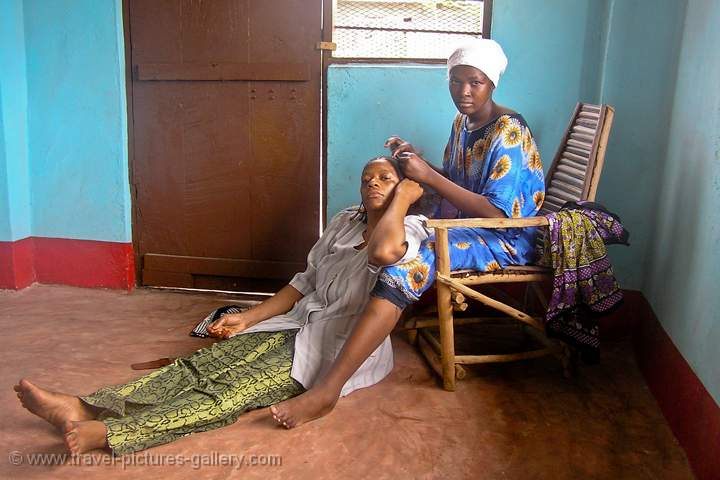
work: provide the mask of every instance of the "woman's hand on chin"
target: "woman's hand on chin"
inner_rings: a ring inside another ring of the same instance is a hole
[[[235,334],[240,333],[250,327],[252,324],[245,313],[237,313],[235,314],[224,314],[219,319],[212,323],[207,328],[208,332],[212,337],[226,339]]]

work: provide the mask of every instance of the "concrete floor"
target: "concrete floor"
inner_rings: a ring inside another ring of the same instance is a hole
[[[226,296],[145,290],[125,292],[36,285],[18,292],[0,290],[0,330],[3,336],[0,406],[4,412],[0,443],[0,478],[55,479],[134,478],[194,479],[209,478],[461,478],[484,479],[692,479],[687,461],[638,371],[628,342],[604,343],[602,364],[593,367],[583,366],[574,380],[564,380],[559,365],[552,359],[482,367],[461,383],[455,394],[441,390],[423,360],[400,334],[393,336],[396,368],[384,382],[341,399],[332,415],[289,432],[275,426],[266,409],[247,413],[234,426],[190,436],[109,465],[113,457],[97,452],[82,458],[83,465],[28,465],[30,454],[63,452],[57,432],[21,407],[11,387],[20,377],[28,377],[43,387],[83,395],[107,384],[123,383],[139,375],[128,367],[130,363],[188,354],[211,342],[187,336],[189,329],[211,309],[236,300]],[[236,467],[220,464],[243,455],[245,461],[265,464]],[[268,456],[280,456],[282,465],[268,466]]]

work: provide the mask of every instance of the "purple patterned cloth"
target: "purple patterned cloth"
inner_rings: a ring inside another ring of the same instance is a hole
[[[554,269],[553,289],[546,316],[546,329],[549,335],[559,338],[579,349],[582,356],[588,363],[599,360],[599,331],[596,314],[609,310],[622,300],[622,294],[607,255],[605,244],[618,243],[627,244],[628,234],[618,218],[599,205],[589,202],[568,203],[559,212],[547,215],[550,224],[549,235],[545,235],[543,259],[542,263]]]

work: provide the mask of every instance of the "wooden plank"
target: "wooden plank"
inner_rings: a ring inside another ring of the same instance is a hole
[[[562,158],[565,158],[583,166],[582,170],[585,171],[585,167],[588,162],[588,157],[581,154],[574,153],[569,149],[563,153]]]
[[[585,177],[587,170],[587,165],[585,164],[576,162],[567,158],[563,157],[558,164],[558,168],[561,165],[566,165],[572,168],[579,170],[581,170],[583,173],[582,177]]]
[[[442,376],[438,369],[442,370],[442,367],[439,355],[440,349],[440,345],[433,335],[428,330],[421,330],[418,339],[422,352],[435,371]],[[453,375],[452,390],[445,389],[449,391],[454,391],[455,386],[454,379],[463,379],[466,375],[466,370],[459,365],[453,363]]]
[[[191,274],[186,273],[172,272],[158,271],[143,269],[141,284],[145,286],[159,286],[168,287],[191,288],[195,288],[194,280]]]
[[[524,308],[523,304],[517,298],[495,285],[491,284],[486,284],[482,286],[483,291],[494,298],[500,300],[514,308],[520,309]],[[507,269],[502,270],[512,275],[523,276],[529,273],[538,273],[536,272],[530,272],[519,270],[510,271]]]
[[[587,154],[591,153],[591,145],[572,139],[568,139],[567,141],[567,145],[568,145],[582,151],[586,152]]]
[[[583,186],[584,180],[581,176],[566,173],[565,171],[558,170],[555,175],[556,179],[557,179],[571,186],[576,187],[581,191]]]
[[[595,121],[585,118],[581,118],[583,119],[577,119],[575,123],[575,124],[596,130],[597,128],[597,121]]]
[[[599,178],[603,167],[607,144],[614,117],[615,109],[610,106],[605,106],[604,109],[605,114],[601,133],[596,146],[596,161],[593,169],[592,174],[588,180],[588,189],[587,200],[594,201],[599,182]]]
[[[577,167],[575,163],[566,162],[558,165],[557,172],[561,172],[571,176],[571,177],[579,179],[581,182],[585,175],[585,168]]]
[[[578,200],[577,196],[567,192],[565,192],[557,188],[551,187],[548,190],[548,195],[555,197],[564,202],[571,201],[576,201]]]
[[[565,201],[561,198],[556,197],[556,196],[549,192],[547,192],[545,198],[545,202],[552,204],[558,207],[558,208],[562,207]]]
[[[547,190],[555,170],[560,161],[563,151],[566,147],[566,143],[570,134],[572,125],[576,123],[578,113],[582,104],[581,103],[577,103],[570,118],[570,122],[563,135],[558,148],[554,156],[551,164],[545,176],[545,185]]]
[[[143,63],[135,65],[136,79],[140,81],[282,81],[301,82],[310,80],[310,66],[305,63]]]
[[[443,377],[442,366],[438,355],[435,353],[430,345],[423,335],[424,331],[421,331],[417,338],[419,347],[421,352],[428,362],[428,363],[438,376]],[[453,387],[450,391],[454,391],[454,384]]]
[[[583,180],[576,177],[573,177],[565,173],[557,172],[553,181],[553,186],[557,186],[575,192],[579,195],[581,195],[584,184]]]
[[[551,188],[557,189],[571,195],[577,196],[579,198],[582,192],[582,187],[578,187],[564,182],[557,178],[557,174],[551,184]]]
[[[437,297],[441,352],[442,371],[443,383],[445,390],[454,391],[455,387],[455,365],[454,358],[455,354],[454,341],[453,311],[451,304],[451,291],[447,284],[437,284]],[[435,228],[436,236],[436,256],[437,274],[449,276],[450,272],[450,265],[448,231],[446,228]]]
[[[517,273],[552,273],[552,268],[548,267],[533,265],[510,265],[502,269],[506,272]]]
[[[425,222],[426,226],[430,228],[455,228],[459,227],[486,228],[517,228],[543,226],[550,225],[545,217],[525,217],[523,218],[476,218],[454,219],[430,219]]]
[[[599,112],[594,112],[582,111],[582,109],[578,115],[578,118],[584,119],[588,119],[597,121],[599,118]]]
[[[572,131],[575,132],[587,135],[594,136],[597,130],[579,125],[575,125],[572,127]]]
[[[570,134],[570,138],[582,142],[592,145],[592,144],[594,140],[594,136],[580,133],[576,133],[574,132]]]
[[[431,333],[429,330],[424,329],[420,331],[420,335],[426,340],[433,350],[437,355],[441,355],[441,345],[435,337]]]
[[[477,285],[499,283],[523,283],[533,281],[542,281],[548,278],[547,274],[543,273],[506,273],[502,270],[497,271],[502,273],[489,273],[471,276],[453,280],[464,285]]]
[[[546,193],[550,195],[562,200],[567,201],[574,201],[578,200],[581,194],[581,190],[576,187],[571,186],[560,181],[556,179],[554,179],[550,187]]]
[[[563,155],[567,154],[565,153],[570,153],[577,156],[581,157],[586,162],[588,161],[589,155],[587,151],[577,149],[571,146],[566,146],[565,151],[564,149]]]
[[[290,279],[296,273],[305,270],[305,263],[242,260],[223,258],[214,258],[170,255],[149,253],[144,255],[143,260],[144,269],[148,270],[201,275],[212,275],[233,277]]]
[[[506,317],[489,317],[470,317],[454,318],[454,324],[455,326],[478,324],[505,325],[509,322],[518,323],[513,319],[509,319]],[[415,317],[413,325],[405,326],[400,330],[417,328],[417,329],[437,327],[439,324],[437,317],[430,317],[425,316],[421,317]]]
[[[549,348],[542,348],[544,349],[535,350],[527,352],[508,354],[478,355],[460,355],[456,356],[456,363],[462,364],[500,363],[532,359],[554,354],[556,350]]]
[[[549,211],[553,213],[557,212],[561,209],[565,202],[562,200],[552,197],[546,195],[544,202],[544,206],[546,204],[550,207]]]
[[[437,273],[437,279],[441,286],[447,286],[461,292],[467,296],[476,300],[490,307],[502,312],[527,324],[535,328],[542,330],[544,327],[533,317],[525,313],[480,293],[466,286],[459,283],[448,276],[441,273]]]

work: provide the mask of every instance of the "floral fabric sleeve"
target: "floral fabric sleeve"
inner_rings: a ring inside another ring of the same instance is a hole
[[[490,202],[510,218],[533,216],[537,214],[544,199],[544,181],[542,165],[538,151],[529,128],[517,118],[505,114],[495,122],[494,129],[487,136],[476,141],[472,148],[474,156],[481,154],[480,150],[486,150],[483,172],[475,191],[487,197]]]

